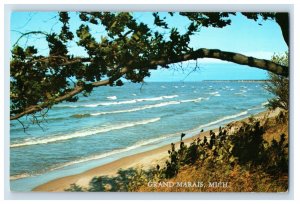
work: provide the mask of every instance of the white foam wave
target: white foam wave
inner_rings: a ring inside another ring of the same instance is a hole
[[[126,104],[130,104],[135,103],[138,101],[134,99],[134,100],[121,101],[117,102],[106,102],[93,104],[81,105],[84,107],[90,107],[105,106],[115,105]]]
[[[242,91],[242,93],[240,92],[236,93],[233,94],[237,95],[246,96]]]
[[[199,126],[199,128],[203,128],[211,126],[227,120],[236,118],[247,114],[248,112],[249,111],[244,111],[242,112],[241,112],[237,114],[226,116],[219,119],[203,125]]]
[[[220,93],[217,91],[215,92],[211,92],[208,94],[212,95],[216,95]]]
[[[262,103],[261,102],[261,106],[264,106],[269,104],[269,102],[267,101]]]
[[[127,104],[131,104],[139,102],[150,101],[156,101],[178,97],[178,95],[165,95],[167,96],[162,96],[150,98],[147,98],[135,99],[123,101],[109,102],[105,102],[93,104],[82,105],[82,106],[87,107],[92,107],[103,106],[118,105]]]
[[[117,96],[108,96],[107,99],[112,100],[116,100],[117,98]]]
[[[27,173],[24,173],[22,174],[10,176],[10,180],[15,180],[25,178],[31,176],[31,175]]]
[[[264,107],[270,103],[267,101],[265,102],[264,102],[259,105],[252,108],[247,109],[250,110],[248,111],[254,110],[266,108]]]
[[[180,102],[176,101],[169,101],[171,102],[166,102],[152,105],[148,105],[141,107],[134,108],[132,109],[128,109],[113,111],[101,112],[95,113],[89,114],[93,116],[109,114],[123,113],[134,112],[142,110],[154,108],[166,106],[176,104],[180,104]]]
[[[171,134],[165,135],[161,137],[151,139],[144,141],[140,141],[131,146],[127,147],[128,148],[119,149],[104,153],[96,155],[92,155],[87,157],[68,162],[53,168],[49,171],[51,171],[59,169],[76,164],[78,164],[91,161],[100,159],[111,156],[129,151],[147,145],[157,142],[170,137],[178,135],[180,133],[173,133],[175,134]],[[203,125],[200,126],[196,129],[208,127],[219,123],[223,121],[236,118],[240,116],[246,115],[248,113],[247,111],[243,111],[243,112],[236,114],[228,116],[223,117],[219,119]],[[19,179],[27,177],[32,176],[32,175],[25,173],[26,174],[14,175],[16,176],[11,176],[10,179],[13,180]]]
[[[22,143],[11,144],[10,147],[12,148],[25,146],[34,145],[44,144],[67,140],[75,138],[85,137],[97,134],[125,128],[132,127],[139,125],[144,125],[150,123],[156,122],[160,120],[160,118],[153,118],[151,119],[138,121],[132,122],[128,122],[115,125],[112,125],[104,127],[87,129],[76,131],[70,134],[58,135],[53,136],[51,137],[34,139],[22,142]]]
[[[114,111],[100,112],[96,113],[92,113],[89,115],[96,116],[100,115],[113,114],[123,113],[134,112],[149,109],[163,107],[163,106],[176,105],[181,103],[192,102],[199,102],[203,99],[201,98],[197,98],[195,99],[186,100],[174,101],[170,101],[156,104],[148,105],[147,105],[140,107],[130,109],[118,110]]]
[[[154,143],[155,143],[167,138],[178,135],[180,133],[174,133],[172,134],[167,134],[160,137],[147,140],[145,140],[137,142],[131,146],[121,149],[119,149],[113,150],[109,152],[103,153],[97,155],[93,155],[75,160],[73,161],[67,162],[55,167],[52,168],[48,171],[53,171],[59,169],[76,164],[87,162],[104,158],[118,154],[130,151],[131,150]],[[33,175],[27,174],[29,173],[25,173],[23,174],[12,176],[11,175],[10,180],[15,180],[28,177]]]
[[[165,98],[169,99],[178,97],[178,95],[171,95],[169,96],[163,96],[163,98]]]
[[[194,99],[182,100],[179,102],[183,103],[190,102],[199,102],[203,99],[201,98],[198,98]]]

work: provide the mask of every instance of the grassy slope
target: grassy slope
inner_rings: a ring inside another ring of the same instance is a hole
[[[83,188],[75,184],[71,185],[67,191],[101,191],[164,192],[253,192],[286,192],[288,188],[288,113],[285,117],[280,117],[279,110],[263,114],[240,121],[230,123],[218,133],[217,132],[213,145],[210,140],[211,136],[204,140],[196,140],[192,143],[188,145],[183,143],[179,149],[171,146],[169,152],[169,157],[164,166],[158,168],[154,165],[152,169],[146,170],[132,168],[125,170],[120,170],[116,176],[112,177],[102,176],[93,178],[90,183],[88,188]],[[181,182],[184,186],[185,182],[202,182],[204,187],[179,187],[175,185],[172,187],[153,187],[148,185],[149,182],[160,184]],[[210,186],[210,182],[227,182],[227,185],[220,185]],[[281,137],[283,133],[286,137]]]
[[[206,187],[179,187],[175,185],[174,187],[150,187],[146,185],[141,186],[137,191],[146,192],[152,191],[159,192],[199,192],[203,191],[208,192],[284,192],[288,190],[288,177],[287,173],[278,172],[272,173],[266,172],[263,165],[260,166],[250,167],[246,164],[237,164],[232,167],[227,163],[216,163],[204,160],[205,161],[198,161],[192,165],[186,165],[180,168],[179,173],[174,178],[161,180],[159,181],[168,182],[202,182]],[[283,121],[278,118],[278,114],[273,117],[259,119],[264,129],[263,139],[271,145],[273,139],[280,142],[280,136],[283,132],[288,137],[288,122],[287,118]],[[215,187],[209,186],[210,182],[215,182],[228,182],[228,185],[220,185],[220,187]],[[237,126],[241,125],[241,122],[236,122],[229,125]]]

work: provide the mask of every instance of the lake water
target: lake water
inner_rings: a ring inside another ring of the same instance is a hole
[[[10,167],[11,191],[29,191],[36,186],[57,178],[82,172],[92,168],[118,159],[122,157],[152,149],[180,140],[180,133],[185,132],[188,138],[202,129],[205,130],[264,111],[267,99],[273,97],[263,89],[264,82],[204,82],[190,82],[148,83],[143,85],[128,83],[121,87],[101,87],[94,89],[90,97],[80,96],[80,100],[75,103],[64,102],[56,105],[48,112],[47,121],[42,124],[43,129],[37,125],[31,125],[24,134],[21,124],[16,121],[11,121],[10,142]]]

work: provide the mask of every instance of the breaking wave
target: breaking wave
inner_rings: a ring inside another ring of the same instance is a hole
[[[47,171],[53,171],[59,169],[76,164],[87,162],[104,158],[121,153],[127,152],[131,150],[136,149],[140,147],[152,144],[163,140],[171,137],[179,135],[179,131],[178,133],[167,134],[157,138],[153,138],[148,140],[140,141],[128,147],[120,149],[116,149],[111,151],[99,154],[77,159],[72,161],[61,164],[57,166],[53,167],[49,170]],[[200,126],[196,129],[202,128],[209,127],[211,126],[227,120],[236,118],[247,114],[249,112],[245,111],[244,111],[237,114],[226,116],[219,119]],[[132,126],[137,125],[145,124],[158,121],[161,118],[153,118],[155,119],[146,120],[138,122],[132,123],[131,122]],[[10,177],[10,180],[15,180],[32,176],[34,176],[27,173],[16,175]],[[122,128],[127,127],[126,125],[123,125]],[[21,146],[25,146],[25,144],[23,145],[18,145]],[[129,123],[125,123],[123,124],[128,124],[129,126]],[[32,144],[26,144],[29,145],[34,145]],[[41,144],[43,143],[38,143]]]
[[[164,96],[150,98],[146,98],[136,99],[122,101],[108,102],[102,102],[93,104],[75,105],[60,105],[55,107],[58,107],[76,108],[79,107],[90,107],[105,106],[115,105],[130,104],[139,102],[150,101],[157,101],[166,99],[170,99],[178,97],[178,95],[168,95]],[[109,99],[113,100],[117,99],[116,96],[111,96]]]
[[[95,155],[90,155],[92,156],[85,157],[68,162],[55,166],[48,170],[49,171],[53,171],[59,169],[76,164],[82,163],[94,160],[96,160],[111,156],[117,154],[126,152],[131,150],[136,149],[143,146],[149,145],[153,143],[160,142],[160,141],[170,137],[178,135],[180,133],[175,133],[171,134],[167,134],[160,137],[142,141],[140,141],[136,143],[131,146],[124,148],[120,149],[116,149],[111,151]],[[10,180],[15,180],[32,176],[34,176],[27,173],[23,173],[25,174],[13,175],[15,176],[10,176]]]
[[[226,116],[219,119],[211,122],[204,125],[199,126],[199,128],[203,128],[211,126],[227,120],[236,118],[241,116],[249,114],[248,113],[248,111],[244,111],[242,112],[241,112],[237,114]]]
[[[194,102],[199,102],[203,99],[201,98],[197,98],[195,99],[184,100],[176,101],[171,101],[159,103],[157,104],[147,105],[140,107],[130,109],[126,109],[113,111],[107,111],[94,113],[88,114],[77,114],[71,116],[73,117],[79,118],[84,117],[94,116],[110,114],[126,113],[139,111],[149,109],[162,107],[172,105],[176,105],[181,103]]]
[[[42,144],[53,143],[55,142],[69,140],[75,138],[85,137],[93,135],[100,133],[108,132],[113,130],[117,130],[125,128],[132,127],[140,125],[144,125],[150,123],[156,122],[160,120],[160,118],[153,118],[151,119],[132,122],[129,122],[113,125],[96,128],[92,128],[80,130],[69,134],[56,135],[51,137],[43,138],[32,139],[19,143],[11,144],[10,147],[13,148],[25,146],[37,145]]]
[[[108,98],[106,99],[112,100],[116,100],[117,98],[117,96],[109,96],[105,98]]]

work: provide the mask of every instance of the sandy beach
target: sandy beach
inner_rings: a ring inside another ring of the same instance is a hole
[[[172,146],[169,144],[156,149],[133,155],[125,157],[115,161],[92,169],[82,173],[57,179],[51,181],[41,185],[33,189],[33,191],[50,192],[60,192],[70,187],[70,184],[74,184],[74,183],[83,187],[87,187],[92,178],[96,176],[111,176],[116,175],[119,169],[137,168],[148,169],[154,167],[158,164],[163,166],[168,157],[168,151]],[[193,136],[182,141],[188,144],[198,137],[202,138],[209,135],[210,130],[209,130]],[[278,113],[278,111],[272,112],[265,111],[254,116],[258,119],[267,116],[268,117],[272,117]],[[175,145],[176,148],[179,148],[180,135],[178,135],[178,141]],[[235,128],[234,125],[230,125],[230,129]],[[218,133],[218,129],[212,130],[216,133]],[[236,121],[229,123],[229,124],[236,124]],[[248,119],[244,119],[239,121],[244,121]]]
[[[162,165],[164,164],[168,157],[168,150],[172,148],[170,144],[152,150],[136,154],[119,159],[115,161],[92,169],[82,173],[53,180],[49,182],[39,186],[33,189],[33,191],[52,192],[58,192],[63,191],[68,188],[69,188],[71,184],[75,183],[83,187],[87,187],[92,178],[96,176],[111,176],[116,175],[117,171],[120,169],[137,168],[148,169],[157,165],[157,164]],[[188,144],[198,137],[202,138],[205,136],[209,137],[209,131],[205,131],[205,132],[183,140],[186,144]],[[180,141],[175,144],[175,148],[179,148]],[[218,132],[218,128],[213,131]],[[178,135],[178,140],[180,140],[180,135]]]

